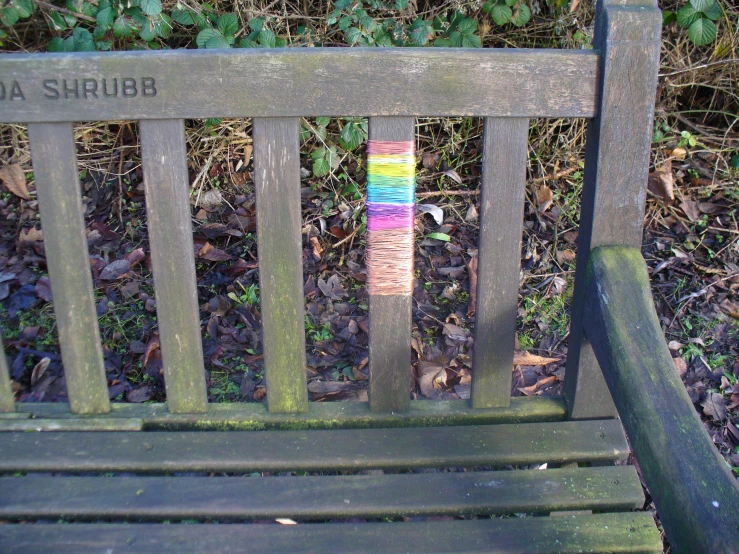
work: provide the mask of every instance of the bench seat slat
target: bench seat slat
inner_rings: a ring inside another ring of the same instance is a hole
[[[504,466],[509,464],[558,463],[624,459],[629,451],[620,423],[616,420],[601,420],[481,426],[341,430],[309,431],[219,432],[87,432],[9,433],[3,436],[4,447],[0,462],[1,472],[34,471],[140,471],[144,472],[195,471],[233,472],[310,470],[319,471],[355,470],[368,468],[399,469],[414,467],[452,467]]]
[[[627,510],[642,507],[644,495],[634,466],[611,466],[607,467],[544,470],[375,475],[285,477],[112,477],[0,477],[0,518],[129,518],[144,519],[238,518],[247,519],[280,518],[392,517],[397,516],[497,514],[548,512],[558,510]]]
[[[154,277],[158,324],[169,411],[179,413],[205,413],[208,408],[194,260],[188,173],[186,156],[184,120],[141,121],[139,125],[146,200],[147,217]]]
[[[407,523],[370,523],[275,525],[255,524],[193,525],[101,524],[35,525],[32,532],[24,525],[0,525],[0,549],[7,554],[25,554],[52,551],[58,554],[84,554],[90,552],[133,552],[140,554],[223,552],[328,552],[361,553],[374,552],[391,553],[466,552],[509,554],[568,554],[591,552],[658,554],[662,552],[662,541],[650,513],[639,512],[586,515],[551,518],[534,518],[483,519],[464,521],[434,521]]]
[[[66,384],[72,411],[78,413],[108,413],[109,400],[90,265],[72,123],[37,123],[27,125],[41,219],[46,258],[53,295],[53,303],[59,335]]]
[[[593,117],[595,113],[599,54],[589,50],[572,51],[556,50],[391,48],[350,49],[288,48],[265,51],[261,49],[234,49],[229,51],[179,50],[149,52],[84,52],[36,55],[13,54],[0,57],[0,73],[7,84],[16,80],[25,96],[24,102],[0,102],[0,122],[77,121],[184,118],[318,116],[456,116]]]

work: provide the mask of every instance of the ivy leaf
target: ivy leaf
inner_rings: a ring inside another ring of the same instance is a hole
[[[230,44],[226,38],[220,35],[216,35],[206,41],[205,46],[206,49],[226,49],[230,48]]]
[[[330,165],[328,161],[325,157],[321,157],[314,160],[313,167],[313,173],[315,177],[321,177],[327,175],[330,171]]]
[[[511,21],[515,26],[520,27],[524,25],[529,21],[531,17],[531,13],[529,7],[525,4],[521,4],[516,11],[511,19]]]
[[[162,7],[161,0],[140,0],[140,7],[143,13],[150,16],[155,16],[162,12]]]
[[[351,151],[357,149],[364,139],[362,131],[357,124],[350,122],[345,125],[340,134],[340,146],[345,150]]]
[[[717,28],[714,22],[706,18],[700,18],[693,22],[688,29],[688,36],[693,43],[699,46],[707,45],[713,42],[717,35]]]
[[[20,15],[17,9],[13,6],[7,6],[7,7],[0,9],[0,22],[9,27],[15,25],[18,21],[20,19]]]
[[[685,4],[677,13],[677,22],[681,27],[686,29],[690,27],[696,20],[700,19],[700,14],[695,10],[691,4]]]
[[[499,25],[504,25],[511,21],[512,16],[512,12],[511,8],[505,5],[501,4],[496,4],[491,10],[490,14],[494,22]]]
[[[276,45],[276,38],[273,31],[265,27],[260,31],[259,36],[259,46],[266,48],[274,48]]]
[[[715,0],[690,0],[689,2],[692,7],[698,12],[705,12],[706,9],[713,4],[715,4]]]
[[[67,29],[67,24],[63,17],[57,12],[52,12],[49,16],[51,23],[51,27],[53,30],[60,31]]]
[[[59,37],[55,37],[49,42],[48,49],[49,52],[64,52],[73,51],[73,40],[71,36],[66,40]],[[68,44],[67,40],[72,39],[70,42],[71,44],[71,49],[68,49]]]
[[[663,13],[663,23],[662,21],[663,27],[664,27],[677,20],[677,16],[674,12],[667,10],[665,10],[661,13]]]
[[[236,13],[225,13],[218,18],[216,26],[221,32],[224,36],[229,37],[233,37],[239,29],[239,24]]]
[[[349,27],[345,32],[345,37],[347,41],[350,45],[353,45],[360,41],[362,37],[362,33],[358,28],[354,27]]]
[[[326,127],[330,122],[330,118],[325,116],[320,116],[316,118],[316,125],[319,127]]]
[[[252,29],[253,32],[257,33],[261,32],[262,29],[264,25],[264,20],[260,18],[252,18],[248,23],[249,28]]]
[[[719,3],[715,1],[702,11],[704,16],[714,21],[718,20],[723,14],[722,10],[718,4]]]
[[[98,27],[106,31],[112,28],[113,24],[115,20],[115,10],[109,6],[104,8],[99,11],[96,17],[96,22]]]
[[[466,18],[459,22],[457,29],[461,34],[465,35],[469,35],[474,33],[477,28],[477,20],[469,18]]]
[[[171,16],[172,20],[184,26],[190,26],[194,24],[194,20],[190,11],[186,9],[176,9],[171,12]]]
[[[218,36],[222,36],[219,30],[207,27],[199,32],[196,38],[196,43],[199,48],[205,48],[208,41],[213,38]]]
[[[78,27],[73,30],[74,50],[78,52],[87,51],[95,51],[96,49],[94,40],[92,34],[86,29]]]
[[[13,3],[19,14],[20,18],[27,18],[31,16],[33,12],[33,4],[31,0],[15,0]]]
[[[115,21],[113,25],[113,31],[115,36],[119,38],[127,38],[133,35],[137,31],[138,26],[133,19],[125,15],[120,15]]]
[[[433,29],[430,23],[420,18],[415,21],[411,27],[410,36],[412,43],[416,46],[424,46],[428,43],[429,39],[433,37]]]
[[[463,34],[461,43],[463,47],[468,48],[481,48],[481,38],[473,34]]]

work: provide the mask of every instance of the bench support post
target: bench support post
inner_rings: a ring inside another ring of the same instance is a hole
[[[590,344],[583,329],[584,281],[590,251],[599,245],[618,244],[639,247],[641,243],[653,122],[654,100],[659,66],[661,15],[654,0],[599,0],[597,10],[594,48],[601,52],[601,87],[597,117],[589,123],[577,258],[570,337],[564,389],[570,417],[576,419],[616,417],[617,414]]]
[[[11,386],[7,360],[5,356],[2,340],[0,337],[0,413],[8,413],[14,411],[14,397]]]

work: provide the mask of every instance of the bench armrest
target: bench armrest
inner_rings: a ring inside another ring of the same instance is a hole
[[[605,246],[595,249],[590,256],[587,277],[584,327],[597,358],[674,552],[683,553],[739,553],[739,486],[712,442],[686,392],[665,342],[652,299],[647,268],[638,249],[620,246]]]

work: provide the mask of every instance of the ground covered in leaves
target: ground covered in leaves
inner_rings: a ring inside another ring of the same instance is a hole
[[[727,29],[718,46],[696,48],[673,23],[665,28],[643,252],[650,269],[654,299],[675,364],[717,447],[739,473],[739,140],[735,123],[739,105],[737,93],[736,29]],[[313,401],[367,399],[367,307],[365,249],[366,120],[361,118],[320,118],[302,121],[301,138],[303,254],[309,389]],[[413,308],[413,395],[417,398],[466,398],[469,394],[475,313],[479,192],[482,121],[474,118],[430,119],[417,121],[418,214],[416,220],[416,277]],[[250,125],[250,120],[188,121],[187,126],[193,223],[201,320],[211,402],[261,401],[265,398]],[[124,402],[164,401],[164,394],[137,127],[129,122],[78,125],[75,129],[92,271],[111,399]],[[560,394],[564,374],[582,184],[585,122],[581,120],[532,120],[530,136],[513,395]],[[18,402],[65,401],[66,395],[26,131],[23,126],[0,126],[0,325]],[[580,47],[592,38],[591,7],[576,8],[509,34],[486,29],[482,46]],[[330,44],[323,5],[290,6],[286,13],[274,2],[252,8],[289,42],[293,25],[309,23]],[[44,42],[29,34],[16,36],[15,50],[44,50]],[[485,22],[476,2],[458,2],[453,7]],[[440,3],[433,11],[452,10],[452,3]]]

